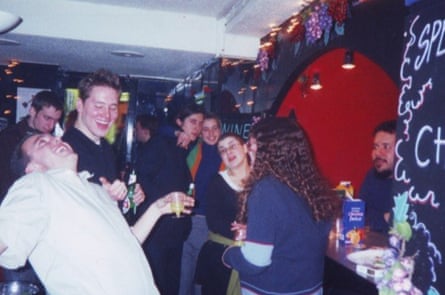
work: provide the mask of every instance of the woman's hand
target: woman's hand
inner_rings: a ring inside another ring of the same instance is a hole
[[[155,202],[155,205],[159,211],[160,211],[161,215],[174,213],[171,208],[171,203],[173,199],[172,197],[173,191],[165,196],[159,199]],[[182,192],[178,192],[183,196],[184,200],[184,209],[181,213],[187,214],[191,214],[192,210],[190,209],[193,208],[195,202],[194,198],[189,196]]]
[[[237,241],[244,241],[246,238],[247,225],[246,224],[238,223],[235,220],[231,225],[231,231],[235,231],[234,238]]]
[[[246,224],[238,223],[235,221],[231,223],[231,231],[241,230],[245,230],[247,229],[247,225]]]

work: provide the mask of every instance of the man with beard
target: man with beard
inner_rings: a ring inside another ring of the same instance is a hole
[[[374,136],[373,147],[371,155],[374,167],[368,172],[363,182],[358,196],[365,201],[366,207],[366,218],[367,224],[372,231],[388,232],[391,217],[390,212],[393,205],[392,188],[393,175],[395,160],[396,126],[396,120],[381,122],[375,129],[373,134]]]

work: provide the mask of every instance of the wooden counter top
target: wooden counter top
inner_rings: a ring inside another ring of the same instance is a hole
[[[388,247],[388,236],[382,233],[370,232],[366,232],[363,243],[364,247],[360,249],[356,249],[351,245],[344,245],[333,235],[330,236],[325,262],[325,285],[326,291],[331,289],[337,291],[327,292],[325,294],[358,294],[362,295],[367,294],[378,294],[376,286],[376,280],[370,276],[356,272],[356,264],[348,260],[346,256],[351,253],[375,247]]]

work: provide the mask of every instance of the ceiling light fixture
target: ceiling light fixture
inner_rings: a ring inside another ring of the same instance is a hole
[[[344,58],[344,63],[343,61],[342,68],[345,69],[351,69],[355,68],[355,66],[353,52],[352,50],[346,50]]]
[[[313,77],[312,82],[310,86],[311,89],[314,90],[320,90],[322,87],[320,80],[320,76],[319,73],[315,73],[314,75],[313,73]]]
[[[20,64],[20,62],[18,60],[14,59],[12,59],[7,66],[9,68],[13,68]]]
[[[144,57],[144,54],[135,51],[121,50],[114,50],[110,52],[112,53],[110,54],[122,57],[136,58],[140,58]]]
[[[0,34],[3,34],[8,32],[12,30],[16,27],[22,22],[22,18],[11,13],[3,11],[0,11]]]

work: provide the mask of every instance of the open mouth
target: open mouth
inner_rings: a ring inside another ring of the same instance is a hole
[[[109,125],[109,122],[107,121],[100,121],[98,120],[97,119],[96,124],[99,127],[97,128],[103,129],[107,129]]]
[[[61,153],[70,152],[72,151],[71,147],[67,144],[63,143],[61,143],[56,147],[55,152],[60,154]]]
[[[373,160],[374,164],[383,164],[387,162],[385,159],[379,158],[377,158]]]

